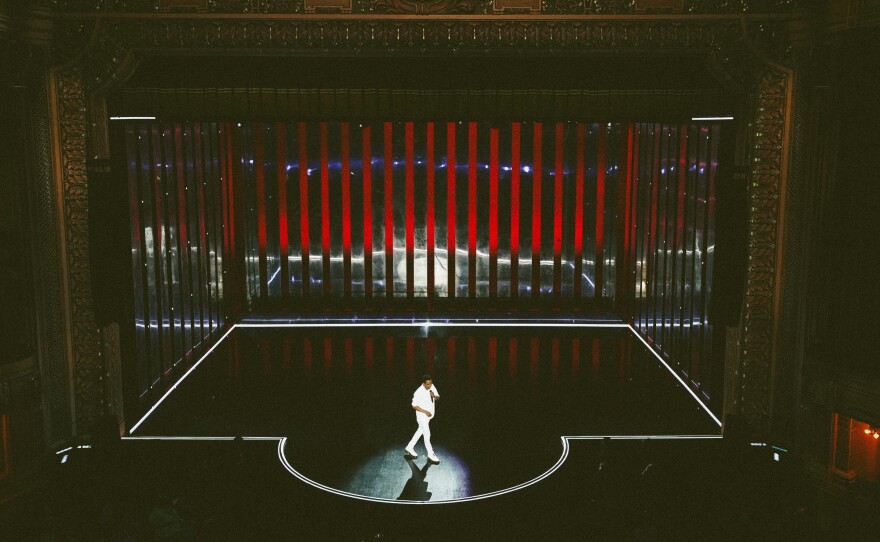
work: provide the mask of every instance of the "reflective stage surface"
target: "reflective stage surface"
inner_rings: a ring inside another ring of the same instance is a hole
[[[571,439],[612,435],[719,435],[719,425],[627,326],[594,327],[557,324],[425,325],[418,323],[395,325],[311,325],[291,327],[236,327],[131,434],[135,437],[277,437],[279,459],[290,474],[325,491],[351,497],[400,502],[441,502],[480,499],[533,485],[552,475],[566,459]],[[431,374],[441,397],[431,424],[432,440],[442,463],[428,465],[421,442],[415,447],[421,456],[414,461],[405,459],[403,449],[417,426],[409,403],[423,373]]]

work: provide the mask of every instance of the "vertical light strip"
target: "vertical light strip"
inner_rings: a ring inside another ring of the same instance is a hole
[[[343,122],[340,128],[341,160],[341,184],[343,263],[343,288],[345,297],[350,297],[352,288],[351,235],[351,186],[350,153],[349,123]]]
[[[578,123],[576,129],[576,170],[575,203],[574,250],[574,276],[573,295],[576,300],[581,298],[582,292],[583,256],[583,224],[584,202],[584,165],[585,123]]]
[[[363,249],[365,298],[369,300],[372,296],[372,286],[373,282],[372,273],[372,173],[371,129],[368,125],[362,129],[362,165],[363,187]]]
[[[300,221],[301,243],[302,267],[303,280],[302,284],[303,292],[303,297],[308,297],[310,293],[310,282],[311,282],[309,261],[310,257],[309,225],[308,182],[308,160],[307,137],[306,122],[298,122],[299,162],[300,202]]]
[[[637,236],[638,226],[640,219],[638,211],[639,207],[639,155],[640,125],[635,123],[632,127],[633,136],[632,141],[631,158],[628,167],[630,202],[628,211],[629,217],[627,224],[629,243],[629,250],[625,258],[629,263],[630,271],[625,290],[632,296],[629,317],[632,324],[636,309],[636,298],[641,297],[638,293],[640,277],[639,266],[637,262],[638,256],[636,249],[638,243]]]
[[[391,298],[394,293],[394,269],[393,260],[394,238],[393,211],[393,125],[390,121],[383,124],[384,134],[384,176],[385,230],[385,278],[386,282],[385,289],[386,297]]]
[[[447,226],[448,230],[447,245],[447,285],[449,298],[455,297],[456,283],[455,269],[456,251],[456,207],[455,203],[456,197],[456,124],[448,121],[447,126]]]
[[[435,225],[434,202],[435,178],[434,165],[434,122],[428,122],[426,128],[426,182],[427,186],[426,193],[426,225],[427,269],[427,295],[429,299],[434,297],[435,293],[435,271],[434,267],[435,253]],[[429,363],[433,363],[433,359],[429,356]]]
[[[541,237],[541,194],[542,172],[542,136],[543,132],[542,123],[536,122],[534,126],[533,149],[532,184],[533,191],[532,196],[532,254],[531,277],[531,297],[537,299],[540,293],[541,249],[540,243]]]
[[[604,226],[605,204],[605,177],[606,159],[605,155],[606,149],[606,123],[599,122],[598,144],[596,200],[596,236],[595,241],[596,245],[595,258],[595,298],[602,298],[604,281]]]
[[[553,248],[554,252],[553,283],[553,295],[558,298],[561,294],[561,287],[562,231],[562,218],[563,210],[562,205],[564,170],[563,163],[563,148],[564,124],[560,122],[556,122],[555,139],[554,198],[554,217]]]
[[[288,223],[287,178],[286,137],[285,125],[281,122],[276,122],[276,173],[278,189],[278,226],[280,247],[279,252],[281,297],[286,299],[289,295],[290,274],[289,269],[289,230]]]
[[[415,227],[414,222],[415,207],[414,196],[414,127],[412,122],[405,122],[405,188],[406,254],[406,293],[408,298],[412,298],[414,294],[414,231]]]
[[[498,267],[498,184],[499,180],[498,165],[498,128],[490,128],[490,165],[489,208],[489,297],[497,297]]]
[[[477,258],[476,250],[477,240],[477,157],[477,122],[468,122],[468,129],[468,291],[470,297],[476,297],[476,280]]]
[[[328,127],[326,122],[320,122],[319,127],[320,149],[321,214],[322,242],[322,278],[323,292],[325,296],[330,296],[331,292],[330,240],[330,207],[329,184],[328,143]]]
[[[254,150],[256,202],[259,258],[259,297],[264,300],[268,299],[267,236],[265,179],[265,161],[263,124],[257,121],[254,125]]]
[[[510,296],[515,300],[518,296],[519,284],[518,263],[519,259],[520,231],[520,146],[521,124],[516,122],[512,124],[511,147],[511,214],[510,267]]]
[[[617,177],[618,218],[617,223],[618,233],[616,245],[615,260],[617,269],[615,275],[616,286],[615,295],[618,301],[617,305],[624,314],[624,320],[629,322],[630,318],[629,310],[632,293],[627,287],[630,267],[632,263],[627,257],[630,243],[629,228],[630,221],[631,177],[631,168],[633,145],[633,127],[632,123],[627,123],[621,128],[620,168]]]
[[[662,128],[661,124],[655,124],[653,146],[652,164],[650,177],[651,189],[650,214],[649,225],[650,231],[649,235],[647,259],[649,263],[646,275],[648,282],[648,306],[649,332],[652,337],[656,337],[656,309],[655,311],[656,284],[654,280],[656,266],[657,242],[657,224],[658,216],[657,209],[660,178],[660,154],[662,134]]]
[[[181,263],[181,275],[180,280],[182,300],[181,313],[182,328],[184,333],[184,354],[188,353],[192,347],[193,342],[190,320],[192,298],[191,294],[192,282],[192,254],[188,229],[187,211],[188,203],[186,184],[184,172],[183,153],[181,127],[178,123],[174,128],[175,165],[178,196],[178,233]],[[229,231],[224,231],[224,245],[226,245]],[[224,207],[228,206],[225,191],[223,201]]]

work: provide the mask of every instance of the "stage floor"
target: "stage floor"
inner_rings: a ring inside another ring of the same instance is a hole
[[[720,427],[716,419],[628,326],[619,323],[562,321],[551,322],[431,321],[373,322],[303,321],[288,323],[238,323],[131,431],[130,439],[192,440],[230,440],[238,435],[247,440],[274,441],[273,458],[282,467],[278,472],[337,498],[408,504],[446,503],[486,499],[521,490],[549,479],[566,463],[576,440],[719,439]],[[408,460],[402,450],[417,427],[409,401],[423,373],[430,373],[441,396],[431,425],[432,441],[441,461],[437,466],[427,462],[421,442],[416,446],[420,458]]]

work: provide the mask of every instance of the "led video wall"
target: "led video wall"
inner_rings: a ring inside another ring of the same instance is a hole
[[[622,177],[619,163],[627,157],[619,123],[563,123],[391,122],[368,124],[330,122],[300,123],[253,123],[240,126],[247,229],[248,292],[252,299],[372,297],[517,298],[523,301],[545,297],[583,298],[614,297],[616,287],[617,195]]]

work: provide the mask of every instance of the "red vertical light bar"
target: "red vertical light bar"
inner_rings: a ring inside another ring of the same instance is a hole
[[[255,170],[255,181],[259,259],[259,280],[260,296],[263,300],[268,298],[268,283],[267,250],[266,244],[267,240],[266,207],[265,180],[264,141],[263,124],[259,122],[254,124]]]
[[[542,172],[542,123],[535,123],[534,127],[533,150],[533,166],[532,170],[533,180],[532,213],[532,240],[531,293],[533,298],[537,298],[540,294],[541,248],[540,244],[541,238],[541,194]]]
[[[492,337],[488,339],[487,356],[487,369],[489,380],[490,388],[494,390],[496,382],[497,351],[497,337]]]
[[[346,337],[343,342],[344,352],[344,362],[346,373],[347,380],[351,380],[351,372],[353,360],[353,352],[352,337]]]
[[[412,298],[414,295],[414,127],[412,122],[406,122],[405,127],[405,188],[406,192],[405,196],[406,232],[406,283],[407,297]]]
[[[292,364],[291,361],[291,341],[290,337],[284,337],[282,341],[282,366],[286,369],[291,369]]]
[[[321,197],[322,231],[322,271],[323,291],[325,296],[329,296],[331,292],[330,265],[330,217],[328,147],[328,129],[326,121],[319,124],[320,138]]]
[[[372,376],[375,362],[374,357],[374,339],[371,337],[366,337],[364,344],[364,352],[365,366],[366,372],[368,376]]]
[[[498,166],[498,129],[493,127],[490,131],[490,176],[489,199],[489,297],[497,297],[498,257]]]
[[[325,372],[329,372],[332,367],[332,343],[331,338],[325,336],[323,343],[323,352],[324,366]]]
[[[392,375],[394,370],[394,338],[390,336],[386,338],[386,375]]]
[[[602,297],[604,268],[604,226],[605,204],[605,163],[606,141],[606,123],[599,123],[597,169],[597,195],[596,218],[595,285],[595,297],[598,298]]]
[[[286,298],[289,294],[289,237],[287,192],[286,135],[284,123],[278,122],[276,126],[276,173],[278,188],[279,230],[281,295]]]
[[[364,233],[363,250],[364,278],[365,298],[370,300],[372,293],[372,200],[371,196],[372,188],[371,128],[367,125],[362,132],[362,166],[363,188],[363,229]]]
[[[553,240],[554,252],[553,285],[553,292],[555,297],[561,296],[561,261],[562,239],[562,204],[564,172],[563,165],[563,144],[564,126],[562,122],[556,123],[555,140],[555,168],[554,191],[554,236]]]
[[[433,374],[435,370],[435,347],[436,349],[435,338],[432,336],[428,336],[426,339],[426,359],[428,374]]]
[[[344,296],[351,297],[352,282],[351,247],[351,187],[349,122],[342,122],[340,128],[341,149],[342,205],[343,274],[343,280]]]
[[[511,140],[511,217],[510,262],[510,294],[512,298],[518,298],[518,279],[520,212],[520,146],[521,124],[513,122]]]
[[[310,338],[304,336],[303,341],[303,360],[304,366],[307,372],[311,370],[313,361],[312,346],[312,342]]]
[[[448,297],[455,297],[455,277],[456,241],[455,217],[456,207],[455,203],[456,193],[456,160],[455,152],[456,146],[456,124],[450,121],[447,125],[447,224],[448,231],[447,276]]]
[[[530,341],[530,377],[532,382],[536,382],[538,377],[538,373],[540,353],[540,345],[538,337],[532,337]]]
[[[477,259],[476,255],[477,225],[476,209],[477,201],[477,129],[477,122],[469,122],[468,127],[468,246],[468,283],[469,297],[476,297],[476,275]]]
[[[555,336],[551,338],[551,378],[554,383],[558,380],[558,374],[560,355],[560,344],[559,337]]]
[[[512,336],[509,340],[509,348],[508,369],[509,375],[511,380],[516,380],[518,372],[518,339]]]
[[[435,180],[434,175],[434,123],[428,122],[426,130],[426,210],[427,215],[426,219],[427,271],[427,294],[429,298],[433,298],[435,290],[434,286],[435,280],[434,272],[435,246],[435,235],[434,184]],[[433,346],[433,339],[429,339],[429,343]],[[433,360],[429,359],[432,364]]]
[[[406,342],[406,377],[409,382],[413,381],[415,377],[414,374],[415,352],[415,341],[414,337],[407,337]]]
[[[580,368],[580,337],[573,337],[572,341],[571,368],[571,372],[572,376],[578,376]]]
[[[591,373],[593,377],[598,376],[600,368],[600,341],[597,337],[592,340],[592,358]]]
[[[310,290],[309,251],[310,251],[309,240],[308,201],[308,173],[307,134],[305,122],[298,122],[299,157],[300,209],[300,224],[302,267],[302,280],[303,296],[308,297]]]
[[[386,297],[393,297],[394,289],[394,271],[393,260],[394,240],[393,217],[393,126],[391,122],[384,122],[384,176],[385,230],[385,263]]]
[[[585,123],[578,123],[576,130],[576,154],[575,207],[574,246],[574,281],[573,290],[575,299],[579,299],[582,295],[583,251],[583,215],[584,193],[584,159],[585,127]]]

